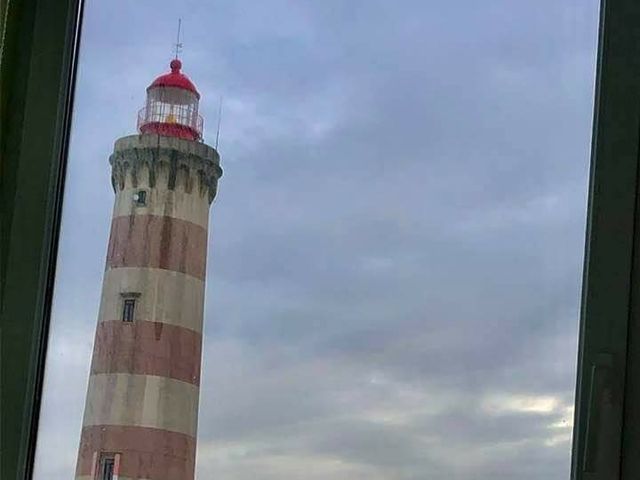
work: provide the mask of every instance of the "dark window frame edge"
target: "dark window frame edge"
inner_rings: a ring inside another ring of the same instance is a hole
[[[0,77],[2,83],[0,145],[1,166],[2,224],[0,262],[0,332],[2,357],[0,384],[2,393],[0,478],[31,479],[36,443],[57,249],[78,55],[83,1],[13,0],[5,5],[4,32]],[[24,198],[24,191],[33,194]]]
[[[640,3],[634,0],[601,0],[596,71],[596,81],[583,282],[580,322],[571,475],[572,480],[632,480],[640,465],[631,466],[632,453],[640,444],[640,437],[631,438],[632,380],[628,374],[629,367],[640,360],[637,342],[630,328],[638,314],[640,275],[640,226],[638,219],[640,208],[640,170],[638,165],[640,132]]]

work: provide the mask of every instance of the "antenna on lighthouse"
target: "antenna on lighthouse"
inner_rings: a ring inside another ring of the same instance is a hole
[[[179,55],[179,53],[181,53],[183,45],[180,41],[181,25],[181,18],[179,18],[178,21],[178,25],[177,36],[175,46],[175,58],[178,59]]]
[[[222,107],[223,98],[222,95],[220,97],[218,113],[218,120],[216,136],[215,144],[215,148],[217,151],[218,147],[219,139],[221,125]]]

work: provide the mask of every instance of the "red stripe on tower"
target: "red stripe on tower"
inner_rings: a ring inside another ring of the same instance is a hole
[[[125,322],[117,320],[99,322],[97,329],[91,373],[124,373],[161,376],[199,385],[200,379],[201,349],[201,334],[188,329],[164,323],[143,321]]]
[[[124,217],[113,218],[107,256],[107,268],[132,267],[145,267],[158,268],[180,272],[204,279],[206,266],[207,232],[204,227],[187,221],[167,216],[145,215],[132,215]]]
[[[90,475],[92,457],[96,451],[120,451],[120,458],[119,473],[121,477],[160,480],[178,480],[193,478],[195,467],[195,453],[196,443],[195,438],[183,434],[148,428],[124,426],[93,426],[83,428],[76,476]]]

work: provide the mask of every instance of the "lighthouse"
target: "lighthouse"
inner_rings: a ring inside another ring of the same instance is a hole
[[[170,71],[157,78],[148,86],[145,106],[138,113],[137,134],[117,139],[110,158],[111,181],[115,196],[109,241],[76,469],[76,479],[97,480],[190,480],[194,478],[201,362],[209,209],[216,194],[218,180],[222,174],[218,151],[203,142],[203,121],[198,110],[200,95],[194,84],[182,71],[181,61],[177,57],[170,62]]]

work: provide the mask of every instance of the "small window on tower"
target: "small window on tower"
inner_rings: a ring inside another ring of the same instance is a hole
[[[103,454],[100,460],[98,476],[98,480],[113,480],[115,477],[114,469],[115,471],[115,455],[111,454]]]
[[[122,321],[127,322],[133,322],[134,318],[134,314],[136,299],[134,298],[125,298],[123,304],[123,308]]]
[[[133,197],[134,203],[138,206],[146,206],[147,202],[147,192],[144,190],[138,190],[138,191],[134,193]]]

